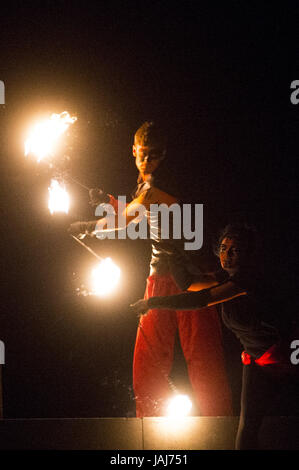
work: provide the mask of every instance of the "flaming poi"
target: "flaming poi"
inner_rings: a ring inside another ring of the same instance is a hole
[[[118,283],[120,276],[120,270],[110,258],[106,258],[101,261],[97,267],[92,270],[92,294],[94,295],[103,296],[107,295],[114,290]]]
[[[54,155],[56,147],[60,137],[68,128],[72,124],[78,119],[75,116],[71,117],[67,110],[59,114],[52,114],[49,119],[45,119],[35,124],[31,130],[28,137],[25,142],[25,156],[31,154],[35,156],[38,162],[47,157],[51,157]]]
[[[49,196],[48,207],[51,214],[57,212],[61,212],[68,213],[69,209],[70,201],[69,196],[63,183],[59,183],[56,179],[52,179],[50,187],[48,188],[49,192]]]
[[[167,416],[170,418],[178,419],[187,416],[190,412],[192,407],[192,403],[190,399],[187,395],[176,394],[169,402],[167,410]]]

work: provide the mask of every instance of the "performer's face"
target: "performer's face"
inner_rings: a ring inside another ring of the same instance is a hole
[[[163,152],[159,149],[154,147],[148,146],[142,146],[137,144],[133,146],[133,155],[135,158],[135,162],[138,169],[141,174],[145,175],[152,174],[156,170],[160,163],[163,156]]]
[[[241,243],[235,239],[226,237],[222,241],[220,245],[219,255],[222,268],[230,274],[235,273],[239,268],[242,263],[243,265],[245,250]]]

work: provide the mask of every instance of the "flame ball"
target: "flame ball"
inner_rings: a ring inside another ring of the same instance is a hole
[[[53,155],[58,139],[68,128],[72,124],[76,121],[77,117],[71,117],[68,112],[65,111],[59,114],[52,114],[49,119],[46,119],[35,124],[25,142],[25,155],[34,154],[38,162],[44,158]]]
[[[110,293],[117,286],[120,276],[120,270],[113,262],[110,258],[105,258],[92,272],[92,291],[94,295],[104,296]]]
[[[64,186],[60,185],[58,181],[52,178],[50,187],[48,188],[49,192],[49,198],[48,207],[52,215],[55,212],[61,212],[68,213],[70,201],[69,200],[69,196]]]
[[[190,413],[192,407],[192,403],[188,396],[186,395],[176,395],[175,397],[170,400],[167,411],[167,415],[170,417],[174,418],[178,418],[186,416]]]

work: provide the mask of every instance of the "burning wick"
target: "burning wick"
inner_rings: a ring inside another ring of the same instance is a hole
[[[107,258],[100,262],[100,263],[92,272],[92,291],[93,295],[103,296],[107,295],[114,290],[118,283],[120,276],[120,270],[113,262],[110,258]]]
[[[171,399],[168,406],[167,411],[167,417],[176,419],[178,418],[182,418],[186,416],[190,413],[192,407],[192,403],[188,396],[186,395],[177,395]]]
[[[44,120],[38,123],[34,126],[25,142],[25,156],[32,154],[37,157],[37,163],[47,156],[53,155],[55,146],[60,136],[68,129],[69,125],[74,123],[77,119],[76,117],[71,117],[68,112],[65,111],[59,114],[52,114],[49,119]]]
[[[70,201],[69,200],[69,196],[64,186],[60,185],[58,181],[52,178],[51,182],[51,186],[48,188],[49,192],[49,198],[48,207],[52,215],[55,212],[61,212],[68,213]]]

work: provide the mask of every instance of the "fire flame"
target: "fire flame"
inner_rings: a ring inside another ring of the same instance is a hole
[[[171,399],[169,403],[167,411],[167,415],[169,418],[173,418],[177,419],[186,416],[190,413],[192,407],[192,403],[188,396],[186,395],[177,395]]]
[[[92,294],[102,296],[109,294],[117,286],[120,276],[120,270],[110,258],[107,258],[100,262],[100,263],[92,272]]]
[[[65,111],[59,114],[52,114],[49,119],[44,120],[34,125],[25,142],[25,156],[32,154],[36,156],[38,162],[39,162],[46,157],[54,154],[55,146],[59,138],[68,128],[72,124],[78,119],[75,116],[71,117],[68,112]]]
[[[57,180],[53,179],[51,181],[51,186],[48,188],[49,192],[49,198],[48,207],[52,215],[55,212],[61,212],[68,213],[69,209],[69,196],[64,186],[60,184]]]

